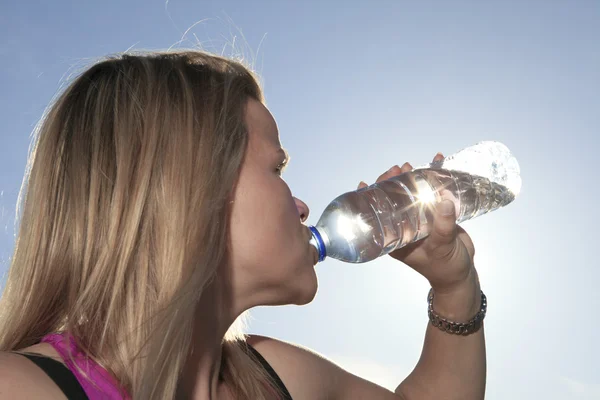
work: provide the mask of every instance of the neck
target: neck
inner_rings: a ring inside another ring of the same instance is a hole
[[[183,392],[183,398],[197,400],[212,400],[222,397],[218,394],[226,390],[225,385],[219,380],[222,363],[222,344],[226,333],[237,317],[238,313],[233,312],[224,290],[220,286],[216,279],[203,291],[201,299],[197,308],[190,353],[186,361],[182,375],[181,388]]]

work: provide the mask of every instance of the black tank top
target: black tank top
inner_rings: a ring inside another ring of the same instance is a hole
[[[248,347],[256,357],[259,361],[263,367],[273,379],[276,383],[281,392],[284,394],[284,398],[280,400],[292,400],[292,398],[286,387],[277,374],[266,360],[262,356],[262,355],[249,344],[247,344]]]
[[[15,354],[19,354],[31,360],[49,376],[62,391],[69,400],[89,400],[83,389],[71,371],[65,365],[58,361],[43,355],[36,353],[15,352]],[[276,383],[278,387],[284,395],[283,400],[292,400],[292,397],[283,383],[280,378],[267,361],[263,358],[261,354],[248,344],[248,347],[256,357],[264,368]]]
[[[29,359],[33,362],[47,374],[62,391],[69,400],[88,400],[88,397],[72,372],[62,363],[49,357],[36,353],[15,352],[15,354],[19,354]]]

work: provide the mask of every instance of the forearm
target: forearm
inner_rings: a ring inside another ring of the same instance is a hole
[[[444,399],[479,400],[484,398],[486,377],[486,356],[483,323],[478,331],[466,336],[446,333],[428,322],[421,356],[413,372],[397,387],[396,392],[409,400]],[[433,301],[433,308],[436,313],[450,320],[458,322],[465,322],[471,319],[479,310],[481,301],[481,294],[478,280],[475,278],[455,293],[446,295],[436,294]]]

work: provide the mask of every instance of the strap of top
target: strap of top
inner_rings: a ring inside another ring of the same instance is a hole
[[[282,381],[278,375],[271,366],[261,354],[249,344],[247,343],[248,347],[256,357],[264,368],[273,379],[281,391],[284,395],[284,398],[281,400],[292,400],[291,395]]]
[[[94,360],[81,351],[77,345],[75,338],[68,332],[46,334],[41,340],[41,342],[50,344],[58,353],[62,358],[66,366],[73,374],[87,395],[90,400],[128,400],[131,398],[111,374]]]
[[[27,358],[33,362],[49,376],[62,391],[69,400],[89,400],[83,389],[71,371],[64,365],[60,362],[49,357],[34,353],[14,352],[15,354],[19,354]]]
[[[45,372],[56,384],[62,391],[69,400],[88,400],[88,397],[71,370],[60,362],[49,357],[36,353],[14,352],[15,354],[19,354],[29,359]],[[248,347],[274,381],[284,396],[283,400],[293,400],[288,390],[276,372],[261,354],[249,344],[247,344]]]

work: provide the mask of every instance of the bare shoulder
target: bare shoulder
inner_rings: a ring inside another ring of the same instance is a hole
[[[264,357],[277,373],[289,391],[294,400],[313,399],[326,399],[330,400],[341,399],[349,400],[360,399],[403,400],[401,396],[392,392],[385,388],[352,374],[313,350],[302,346],[274,338],[258,335],[249,335],[246,341]]]
[[[27,358],[21,355],[9,352],[0,352],[0,400],[17,399],[50,399],[63,400],[67,398],[60,389],[40,368]]]

